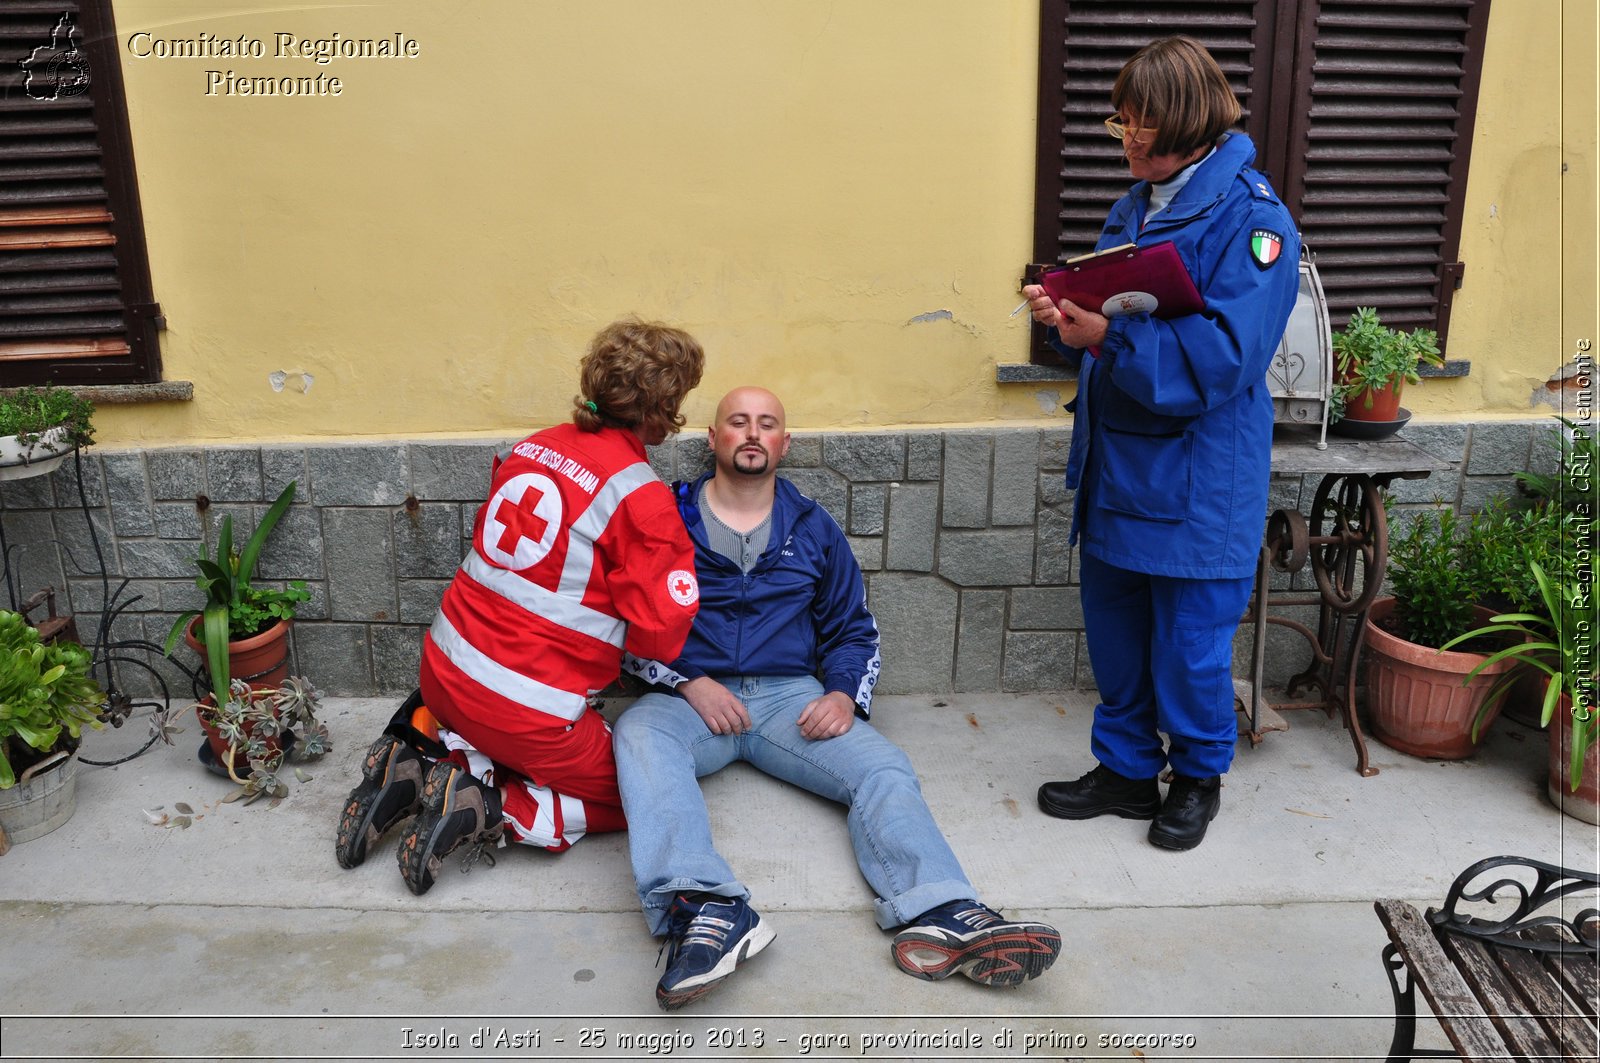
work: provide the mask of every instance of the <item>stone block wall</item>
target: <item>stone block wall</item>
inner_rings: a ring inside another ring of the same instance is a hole
[[[62,590],[86,640],[92,639],[108,592],[117,596],[113,638],[159,645],[179,612],[199,605],[192,561],[229,513],[238,541],[291,479],[298,484],[297,498],[260,557],[264,581],[305,580],[312,594],[293,630],[293,668],[333,695],[404,695],[415,683],[422,635],[467,545],[476,509],[487,492],[491,454],[508,443],[482,440],[86,451],[50,475],[0,484],[0,509],[15,586],[24,595],[47,584]],[[869,600],[883,636],[884,692],[1031,691],[1093,687],[1083,640],[1074,551],[1066,544],[1073,500],[1063,483],[1070,431],[1063,428],[797,434],[782,473],[838,519],[867,577]],[[1515,471],[1555,468],[1551,419],[1471,424],[1411,425],[1404,436],[1452,465],[1422,481],[1396,481],[1391,492],[1400,514],[1442,503],[1468,513],[1513,490]],[[692,477],[710,462],[702,433],[691,433],[652,450],[651,461],[663,479]],[[1274,478],[1272,508],[1309,506],[1317,477]],[[1304,651],[1274,629],[1268,679],[1303,667]],[[109,578],[102,579],[94,548],[97,541]],[[175,683],[178,671],[157,663]],[[137,675],[118,680],[136,689]]]

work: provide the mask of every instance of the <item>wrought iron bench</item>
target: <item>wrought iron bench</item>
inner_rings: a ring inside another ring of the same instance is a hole
[[[1399,900],[1377,900],[1374,907],[1392,942],[1381,953],[1395,1001],[1395,1030],[1389,1053],[1390,1063],[1417,1058],[1458,1055],[1462,1060],[1565,1059],[1593,1061],[1600,1057],[1600,1029],[1597,1025],[1600,989],[1600,874],[1563,868],[1523,858],[1500,856],[1477,862],[1455,878],[1442,907],[1420,915],[1414,906]],[[1417,988],[1423,994],[1455,1052],[1415,1049]],[[1504,918],[1486,918],[1487,905],[1493,905]]]

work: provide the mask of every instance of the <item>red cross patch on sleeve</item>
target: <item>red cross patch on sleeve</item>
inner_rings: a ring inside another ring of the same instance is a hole
[[[1252,260],[1259,269],[1264,271],[1270,267],[1279,259],[1282,248],[1283,240],[1281,235],[1270,230],[1258,228],[1252,231],[1250,242],[1250,252]]]
[[[673,600],[682,606],[687,607],[698,600],[698,585],[695,575],[691,572],[681,569],[672,571],[667,580],[668,590]]]

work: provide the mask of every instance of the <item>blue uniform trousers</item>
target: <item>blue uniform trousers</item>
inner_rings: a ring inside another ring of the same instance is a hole
[[[1232,639],[1252,593],[1253,579],[1189,579],[1146,574],[1112,566],[1080,552],[1080,576],[1087,645],[1101,701],[1096,707],[1091,747],[1096,760],[1127,778],[1154,778],[1168,763],[1177,774],[1200,778],[1223,774],[1230,766],[1237,737],[1232,680]],[[1169,740],[1164,751],[1162,732]]]

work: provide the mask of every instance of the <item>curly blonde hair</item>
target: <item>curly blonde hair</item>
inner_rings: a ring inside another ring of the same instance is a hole
[[[605,426],[643,429],[644,435],[671,435],[686,423],[680,407],[687,394],[701,381],[705,356],[699,343],[685,331],[657,322],[647,322],[631,317],[611,323],[595,336],[579,366],[580,392],[573,400],[573,421],[581,429],[594,432]]]

